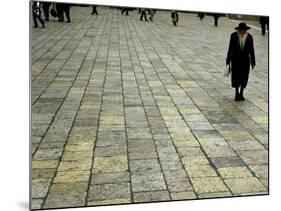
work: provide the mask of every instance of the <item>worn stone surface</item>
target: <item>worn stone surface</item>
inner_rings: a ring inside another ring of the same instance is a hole
[[[166,201],[170,200],[170,197],[168,191],[155,191],[151,192],[142,192],[134,193],[134,202],[147,202],[162,201]]]
[[[172,200],[183,200],[196,199],[196,196],[193,191],[188,191],[186,192],[179,192],[171,193],[171,196]]]
[[[113,172],[117,172],[124,171],[128,170],[128,167],[127,156],[114,156],[110,157],[96,157],[94,160],[93,169],[93,173],[100,173]]]
[[[260,191],[260,192],[264,192],[267,191],[264,185],[255,177],[246,177],[248,178],[230,179],[226,179],[225,181],[226,183],[233,193],[237,195],[242,194],[252,193],[252,192],[256,193]]]
[[[100,200],[113,199],[126,198],[130,198],[131,193],[130,190],[130,184],[126,182],[122,182],[124,183],[119,183],[113,184],[115,183],[103,184],[90,186],[88,201]]]
[[[192,183],[196,192],[199,194],[206,193],[219,192],[223,192],[228,191],[228,189],[224,184],[221,178],[219,177],[202,177],[200,178],[191,178]]]

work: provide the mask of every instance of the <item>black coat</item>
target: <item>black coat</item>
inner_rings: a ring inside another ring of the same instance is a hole
[[[176,21],[180,20],[179,19],[178,12],[174,11],[176,12],[171,12],[171,18]]]
[[[237,87],[242,86],[240,87],[245,88],[247,86],[249,75],[250,67],[250,63],[252,66],[256,66],[255,59],[254,46],[253,39],[252,35],[248,33],[248,35],[245,41],[243,51],[240,47],[239,36],[238,32],[235,32],[231,34],[231,35],[228,52],[227,54],[226,63],[227,65],[231,64],[232,68],[231,76],[232,82],[232,87]]]

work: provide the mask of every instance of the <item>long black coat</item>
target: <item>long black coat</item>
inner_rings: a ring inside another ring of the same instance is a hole
[[[232,86],[233,87],[237,87],[242,86],[240,87],[245,88],[247,86],[249,75],[250,68],[250,64],[253,66],[257,65],[256,64],[255,59],[254,46],[253,39],[252,35],[248,33],[248,35],[245,41],[243,51],[240,47],[239,36],[238,32],[235,32],[231,34],[231,35],[228,52],[227,55],[226,63],[227,65],[231,64],[232,68],[231,76]]]

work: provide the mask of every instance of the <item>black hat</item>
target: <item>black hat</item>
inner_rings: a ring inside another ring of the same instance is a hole
[[[247,30],[251,28],[252,27],[247,26],[246,23],[239,23],[239,26],[234,29],[237,30]]]

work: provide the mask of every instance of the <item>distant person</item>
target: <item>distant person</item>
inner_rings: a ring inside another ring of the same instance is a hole
[[[45,18],[45,21],[49,21],[49,9],[51,5],[51,3],[49,2],[43,2],[42,5],[43,10]]]
[[[69,4],[57,3],[56,2],[56,7],[58,18],[59,20],[57,21],[62,22],[64,21],[64,12],[66,15],[67,21],[69,24],[70,20],[70,6]]]
[[[177,26],[179,20],[179,16],[177,11],[173,10],[171,13],[172,23],[175,25],[173,26]]]
[[[198,18],[199,16],[200,20],[204,20],[203,19],[205,15],[203,12],[198,12]]]
[[[216,26],[217,28],[218,24],[218,20],[220,16],[220,14],[215,13],[213,14],[214,20],[214,26]]]
[[[147,19],[146,12],[147,11],[143,8],[139,9],[141,10],[141,14],[140,19],[142,22],[143,18],[144,16],[145,21],[149,21]]]
[[[124,14],[125,13],[127,17],[129,14],[129,8],[124,7],[123,9],[122,7],[121,14]]]
[[[149,19],[151,21],[153,21],[153,16],[154,18],[155,12],[157,10],[153,9],[149,9],[149,16],[150,14]]]
[[[90,14],[94,15],[98,15],[97,8],[97,7],[98,6],[94,5],[92,7],[92,13]]]
[[[268,31],[269,29],[269,17],[267,16],[260,16],[259,21],[261,25],[262,33],[262,35],[265,35],[266,31],[266,27]]]
[[[243,95],[243,92],[247,85],[249,76],[250,64],[253,70],[256,64],[255,59],[254,45],[253,38],[251,34],[246,31],[251,28],[244,23],[240,23],[238,27],[234,29],[238,31],[232,33],[231,35],[226,61],[226,65],[231,67],[231,77],[232,87],[235,88],[235,101],[244,101],[245,99]],[[240,87],[240,92],[238,91]]]
[[[45,24],[41,17],[41,8],[40,10],[41,3],[38,1],[34,1],[32,7],[32,11],[34,23],[34,28],[38,28],[37,18],[39,20],[42,26],[43,29],[45,26]]]

